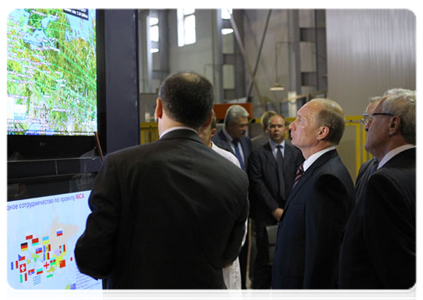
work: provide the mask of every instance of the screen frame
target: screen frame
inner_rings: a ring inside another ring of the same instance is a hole
[[[8,161],[43,159],[70,158],[74,158],[79,157],[91,152],[96,156],[100,155],[95,135],[15,135],[7,134],[7,149]],[[104,11],[96,9],[96,52],[97,74],[97,133],[100,145],[106,147],[107,143],[106,134],[105,105],[104,101],[105,90],[104,75],[105,65],[104,55],[105,51],[104,46]],[[107,150],[103,148],[104,154]]]

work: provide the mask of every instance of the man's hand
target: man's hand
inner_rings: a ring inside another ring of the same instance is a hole
[[[272,212],[273,217],[279,222],[280,219],[283,213],[283,209],[282,208],[278,208]]]

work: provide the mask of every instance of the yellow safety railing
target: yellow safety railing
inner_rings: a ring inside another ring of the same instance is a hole
[[[146,123],[141,123],[140,130],[140,143],[142,144],[146,144],[152,142],[153,142],[159,139],[158,127],[158,123],[156,122],[144,122]]]

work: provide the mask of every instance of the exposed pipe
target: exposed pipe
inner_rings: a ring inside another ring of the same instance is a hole
[[[257,84],[254,79],[254,74],[252,69],[246,58],[245,49],[240,35],[236,24],[234,20],[232,14],[230,20],[230,21],[232,28],[233,28],[236,39],[242,55],[249,74],[250,74],[252,81],[257,92],[259,98],[261,99],[261,97]],[[247,100],[248,101],[249,101],[248,97]]]

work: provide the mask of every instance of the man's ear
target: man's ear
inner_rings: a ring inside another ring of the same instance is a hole
[[[392,116],[389,125],[389,135],[393,135],[399,132],[400,132],[401,118],[398,116]]]
[[[211,110],[206,120],[203,124],[202,127],[206,127],[210,126],[212,119],[212,112]]]
[[[163,106],[162,102],[160,98],[157,98],[156,102],[156,106],[155,113],[156,118],[161,119],[163,115]]]
[[[214,127],[211,131],[211,137],[214,137],[216,135],[217,131],[216,127],[215,129]]]
[[[330,130],[329,127],[325,126],[322,126],[318,128],[318,132],[317,137],[318,140],[324,140],[328,135]]]

